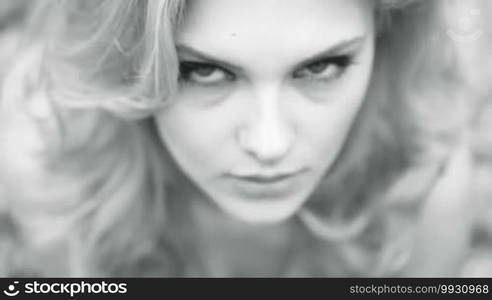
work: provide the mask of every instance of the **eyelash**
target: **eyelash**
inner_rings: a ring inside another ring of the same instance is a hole
[[[190,84],[195,84],[207,86],[211,86],[227,82],[233,82],[236,78],[235,74],[219,66],[209,63],[189,61],[181,61],[179,68],[179,78],[180,82]],[[305,78],[309,80],[329,81],[329,80],[341,77],[349,66],[355,63],[353,55],[340,55],[338,56],[333,56],[318,60],[308,64],[301,68],[293,72],[292,77],[295,79],[300,79]],[[208,69],[209,73],[213,74],[218,71],[223,73],[219,75],[224,78],[215,81],[207,82],[200,82],[193,78],[194,73],[196,75],[199,70],[204,70]],[[334,75],[327,78],[318,78],[317,76],[325,71],[332,65],[337,68]],[[316,67],[316,66],[321,67],[321,71],[309,74],[311,68]],[[307,72],[308,74],[301,74]]]
[[[350,65],[354,64],[354,57],[350,55],[339,55],[325,58],[308,64],[293,73],[293,78],[306,78],[314,80],[320,80],[324,81],[329,80],[340,77],[346,70]],[[327,78],[318,78],[317,75],[321,74],[327,70],[330,66],[334,66],[337,68],[334,75]],[[311,72],[310,68],[317,67],[321,66],[323,68],[318,73],[304,74],[301,73]]]

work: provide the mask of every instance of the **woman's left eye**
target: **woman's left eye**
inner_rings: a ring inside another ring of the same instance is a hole
[[[303,78],[317,80],[328,80],[336,78],[343,74],[343,73],[350,64],[352,64],[352,57],[347,55],[338,56],[326,58],[307,65],[301,69],[294,72],[293,77],[296,78]]]
[[[207,85],[219,84],[223,82],[233,80],[233,75],[229,72],[217,66],[211,64],[195,62],[180,62],[180,80],[189,83]]]

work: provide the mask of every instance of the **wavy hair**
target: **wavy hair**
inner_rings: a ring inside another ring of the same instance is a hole
[[[42,0],[33,9],[17,54],[3,82],[2,95],[2,113],[7,120],[13,111],[22,111],[36,133],[36,151],[27,155],[33,162],[31,167],[16,166],[13,158],[23,151],[9,131],[2,134],[4,168],[0,217],[0,243],[5,246],[0,254],[0,275],[51,275],[35,262],[37,248],[52,244],[67,249],[68,270],[54,275],[73,276],[184,276],[187,258],[178,252],[168,231],[167,196],[175,176],[168,167],[166,152],[157,135],[152,116],[170,100],[177,87],[178,62],[174,46],[174,33],[186,12],[186,0]],[[403,272],[412,234],[411,229],[421,201],[447,156],[457,124],[454,114],[457,80],[452,50],[444,33],[439,1],[399,0],[375,0],[375,12],[379,28],[375,67],[369,92],[341,154],[334,167],[298,217],[313,236],[333,256],[322,261],[328,270],[324,275],[394,275]]]

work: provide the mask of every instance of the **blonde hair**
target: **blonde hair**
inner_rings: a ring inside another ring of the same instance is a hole
[[[29,245],[29,238],[23,238],[22,229],[40,215],[46,215],[36,226],[44,233],[56,226],[62,230],[45,240],[67,239],[70,246],[70,276],[185,276],[182,263],[167,232],[166,190],[172,187],[173,176],[166,167],[164,153],[150,116],[165,105],[175,92],[178,73],[178,64],[173,41],[174,31],[185,14],[186,1],[90,0],[42,0],[33,11],[20,54],[4,81],[2,99],[5,112],[20,106],[30,107],[42,105],[47,114],[30,113],[32,118],[45,133],[32,185],[14,191],[16,184],[4,184],[4,196],[9,200],[1,217],[12,229],[0,238],[11,246],[3,255],[1,274],[17,274],[33,269],[22,256],[29,256]],[[370,92],[342,153],[325,182],[313,196],[300,218],[315,235],[339,250],[343,263],[331,272],[336,275],[396,274],[404,267],[404,263],[395,263],[395,254],[408,245],[408,241],[396,241],[393,230],[408,230],[417,208],[428,186],[413,187],[411,195],[407,186],[394,178],[408,178],[407,170],[418,170],[429,161],[432,170],[440,169],[451,140],[453,117],[443,118],[443,108],[453,107],[451,87],[456,84],[452,53],[443,53],[445,38],[441,35],[442,24],[437,1],[382,0],[377,2],[376,13],[380,28],[377,46],[376,67]],[[438,109],[443,124],[425,122],[430,109],[433,115]],[[375,266],[360,257],[377,258],[377,272],[368,271]]]

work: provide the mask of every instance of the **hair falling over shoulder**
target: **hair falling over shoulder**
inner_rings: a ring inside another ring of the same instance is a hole
[[[51,275],[35,264],[37,250],[49,245],[60,245],[68,250],[68,267],[59,276],[183,276],[182,258],[177,254],[166,231],[166,192],[172,180],[166,167],[163,147],[157,137],[151,116],[164,106],[177,87],[178,65],[173,41],[174,33],[185,13],[186,0],[37,0],[26,22],[15,58],[3,80],[2,88],[0,140],[5,174],[0,174],[3,184],[0,190],[0,275],[33,274]],[[440,1],[375,0],[379,29],[375,69],[368,99],[334,168],[300,216],[307,228],[326,245],[335,249],[343,262],[339,270],[329,271],[340,276],[393,275],[404,271],[407,252],[412,239],[412,226],[421,201],[429,188],[428,183],[415,180],[415,174],[432,176],[445,160],[454,142],[458,117],[453,109],[458,101],[452,47],[447,47]],[[7,126],[20,126],[32,140],[18,146],[10,142]],[[425,122],[438,113],[442,122]],[[29,164],[17,164],[19,155],[28,159]]]

